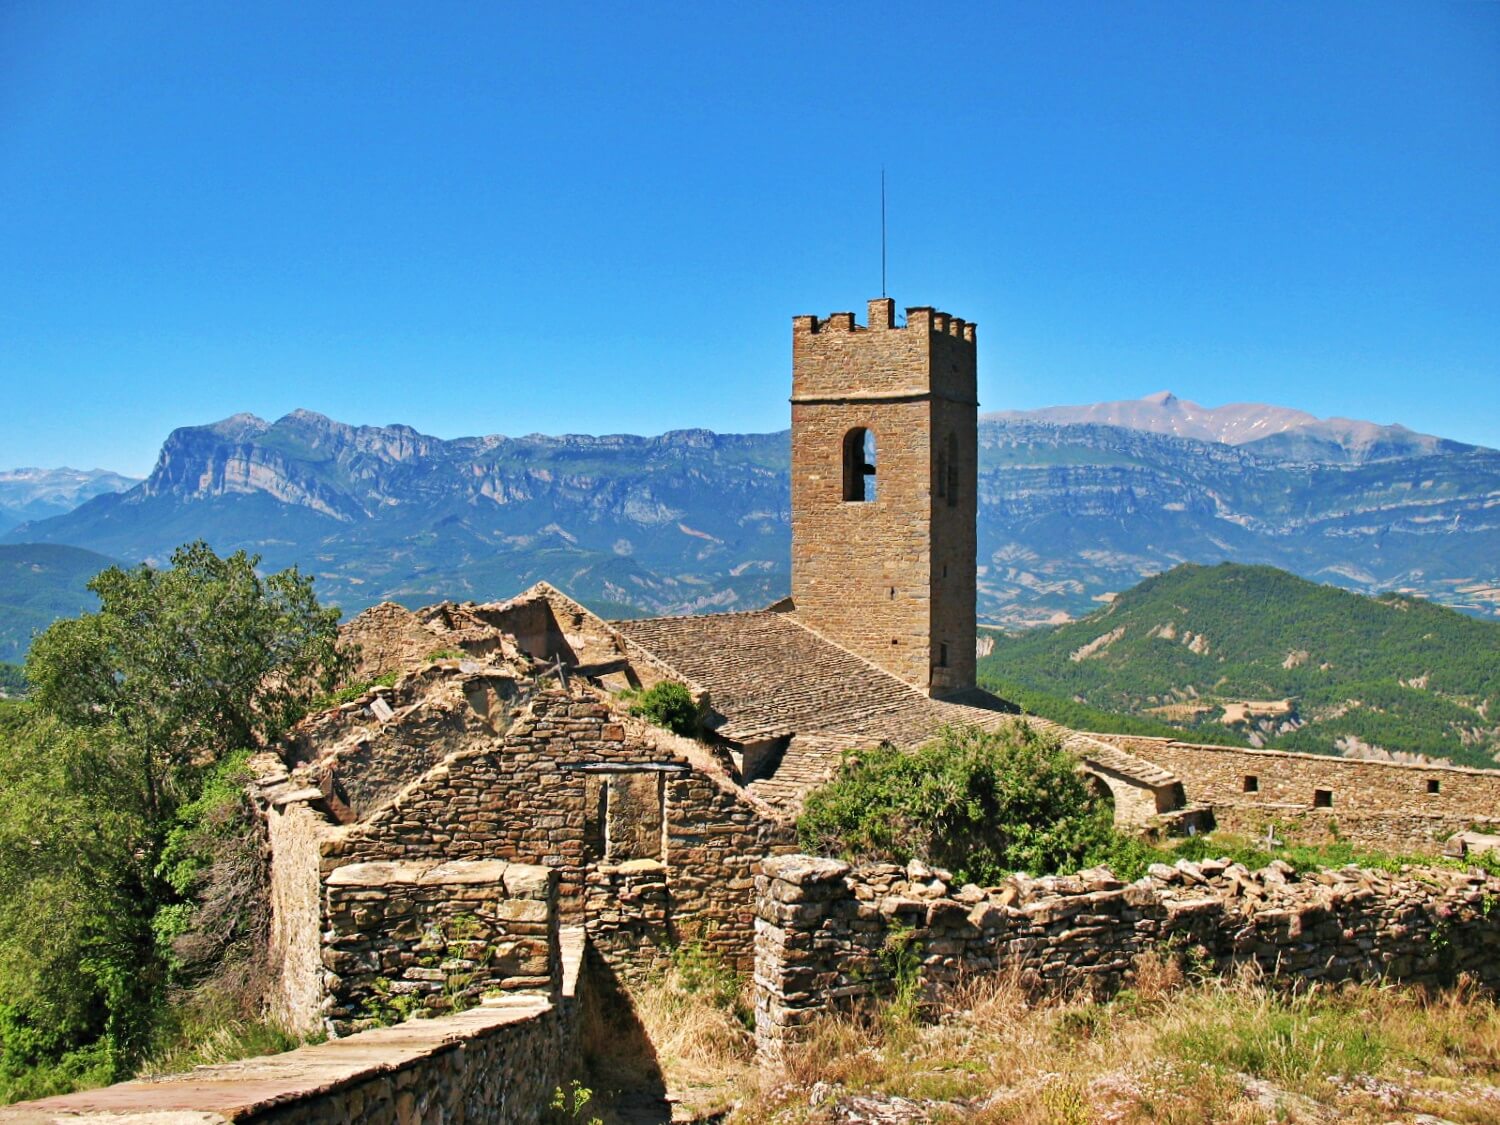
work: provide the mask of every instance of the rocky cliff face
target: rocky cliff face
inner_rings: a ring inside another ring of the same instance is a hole
[[[172,433],[149,480],[123,494],[102,496],[65,515],[16,528],[7,540],[69,543],[130,560],[162,560],[181,541],[202,536],[219,548],[255,550],[273,567],[296,563],[316,574],[322,595],[356,609],[383,599],[501,598],[543,577],[609,613],[664,613],[761,606],[789,587],[788,436],[679,431],[649,438],[625,435],[432,438],[405,426],[350,426],[302,410],[272,423],[246,415]],[[986,620],[1014,625],[1078,616],[1108,596],[1181,561],[1262,562],[1359,590],[1405,589],[1487,614],[1500,610],[1500,452],[1431,439],[1392,427],[1344,428],[1277,416],[1275,433],[1233,444],[1116,425],[1012,416],[982,421],[979,534],[980,614]],[[1240,416],[1231,437],[1254,432]]]

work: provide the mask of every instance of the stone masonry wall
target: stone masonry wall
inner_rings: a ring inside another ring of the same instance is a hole
[[[874,865],[855,871],[840,861],[787,855],[767,861],[757,879],[756,994],[757,1039],[763,1050],[775,1052],[828,1009],[891,991],[896,960],[891,943],[909,946],[918,959],[922,984],[930,991],[975,975],[1009,973],[1032,989],[1115,989],[1130,978],[1136,957],[1151,950],[1185,954],[1220,972],[1251,961],[1270,975],[1329,981],[1377,977],[1438,984],[1466,972],[1490,988],[1500,987],[1500,878],[1443,869],[1412,870],[1399,876],[1352,869],[1298,876],[1284,863],[1256,872],[1220,861],[1154,866],[1147,877],[1126,886],[1101,868],[1075,877],[1016,878],[999,888],[951,887],[943,872],[921,866]]]
[[[1182,781],[1187,801],[1210,804],[1220,828],[1259,835],[1271,824],[1280,834],[1315,841],[1334,835],[1371,849],[1437,853],[1446,838],[1472,825],[1500,825],[1500,772],[1431,765],[1423,766],[1279,751],[1195,745],[1163,738],[1103,734],[1093,736],[1171,770]],[[1318,791],[1327,792],[1327,807],[1318,807]]]
[[[271,927],[269,946],[272,964],[279,967],[269,998],[271,1016],[292,1030],[308,1033],[321,1029],[320,1006],[322,1001],[321,924],[321,888],[318,874],[319,840],[328,826],[326,818],[309,808],[305,798],[271,804],[266,813],[271,852],[270,865]]]
[[[476,738],[399,795],[367,821],[346,827],[323,841],[321,862],[324,875],[346,863],[406,859],[498,859],[557,868],[561,909],[565,922],[582,919],[585,869],[590,860],[586,844],[587,817],[586,772],[575,767],[588,763],[651,764],[662,754],[645,739],[626,739],[626,729],[604,701],[580,698],[553,687],[532,697],[528,709],[503,736]]]
[[[917,687],[942,691],[973,685],[976,365],[973,326],[929,309],[909,309],[906,327],[894,326],[892,301],[870,301],[869,327],[855,326],[853,314],[794,318],[792,421],[792,593],[798,616],[812,628]],[[867,429],[875,436],[875,498],[861,503],[844,500],[844,439],[855,428]],[[957,504],[937,500],[940,464],[947,489],[947,435],[957,436]],[[948,667],[940,667],[940,644],[947,644]]]
[[[492,861],[407,861],[352,864],[335,869],[326,880],[322,958],[326,997],[322,1008],[336,1034],[345,1035],[413,1015],[432,1016],[474,1005],[484,996],[525,989],[550,990],[557,977],[559,950],[555,873],[545,868]]]
[[[614,713],[608,703],[552,690],[537,695],[502,737],[479,738],[403,791],[366,822],[328,830],[320,844],[320,870],[325,881],[344,865],[380,861],[495,859],[548,866],[558,872],[560,909],[565,923],[588,923],[603,953],[637,968],[653,961],[666,946],[695,939],[727,960],[748,970],[753,954],[753,866],[767,854],[794,847],[792,828],[767,806],[733,785],[707,749]],[[614,797],[659,794],[658,821],[652,822],[638,809],[627,827],[636,836],[649,827],[656,835],[622,848],[618,808],[603,816],[601,794],[614,778]],[[636,859],[660,862],[660,875],[630,871]],[[657,904],[654,890],[633,891],[634,883],[665,885],[665,899]],[[617,902],[607,898],[614,890],[627,891]]]

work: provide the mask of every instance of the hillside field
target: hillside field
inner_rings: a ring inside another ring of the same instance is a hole
[[[995,643],[978,667],[982,684],[1039,714],[1078,727],[1354,756],[1423,755],[1473,767],[1495,768],[1500,747],[1500,626],[1404,594],[1367,597],[1302,579],[1273,567],[1226,564],[1213,566],[1183,565],[1141,583],[1075,623],[1014,634],[987,632]]]

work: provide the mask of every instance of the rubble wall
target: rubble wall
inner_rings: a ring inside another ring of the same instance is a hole
[[[828,1009],[892,992],[904,966],[928,992],[976,976],[1006,972],[1036,991],[1082,988],[1107,992],[1129,981],[1137,956],[1152,951],[1186,955],[1205,968],[1223,972],[1250,961],[1269,975],[1325,981],[1382,977],[1437,985],[1466,972],[1491,989],[1500,986],[1500,878],[1448,869],[1408,869],[1398,876],[1352,868],[1300,876],[1280,862],[1258,872],[1216,861],[1153,866],[1148,876],[1127,886],[1100,869],[1073,877],[1017,878],[1001,888],[951,887],[941,873],[920,866],[873,865],[856,871],[838,861],[801,856],[768,859],[756,881],[755,978],[757,1039],[762,1049],[773,1053]]]
[[[1188,800],[1212,805],[1219,828],[1256,835],[1272,824],[1283,834],[1315,841],[1335,835],[1358,845],[1382,851],[1439,852],[1445,839],[1474,825],[1500,825],[1500,772],[1439,765],[1418,765],[1269,750],[1198,745],[1163,738],[1098,734],[1092,736],[1169,769],[1181,779]]]
[[[343,829],[323,841],[321,863],[324,876],[343,864],[388,860],[445,859],[496,859],[555,867],[559,877],[559,902],[565,922],[582,919],[585,868],[590,860],[586,845],[586,780],[590,775],[579,767],[589,763],[650,764],[661,753],[644,740],[627,740],[625,727],[612,717],[608,703],[579,699],[553,688],[533,695],[528,708],[503,736],[490,736],[450,756],[366,821]]]
[[[483,860],[379,862],[346,865],[335,870],[326,880],[322,956],[326,997],[322,1009],[335,1035],[345,1035],[414,1015],[429,1017],[475,1005],[484,997],[525,989],[550,990],[558,974],[559,948],[555,873],[545,868]]]
[[[707,748],[615,714],[608,703],[553,690],[537,693],[504,734],[478,738],[401,792],[367,821],[330,830],[319,843],[322,879],[346,865],[386,861],[494,859],[547,866],[557,872],[560,910],[565,923],[586,923],[606,960],[632,970],[653,963],[663,950],[683,940],[697,941],[724,959],[747,970],[753,959],[753,867],[768,853],[789,851],[795,844],[791,825],[729,782]],[[656,822],[638,808],[630,827],[636,837],[651,824],[652,839],[620,839],[619,809],[606,813],[600,797],[606,791],[641,802],[653,787],[661,804]]]

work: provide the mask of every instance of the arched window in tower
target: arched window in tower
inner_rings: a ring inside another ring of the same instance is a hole
[[[866,428],[858,427],[847,432],[843,441],[843,500],[855,502],[874,501],[877,495],[876,476],[876,449],[874,433]]]
[[[958,441],[956,433],[950,432],[947,437],[947,447],[945,460],[946,480],[943,490],[949,506],[956,506],[958,498]]]

